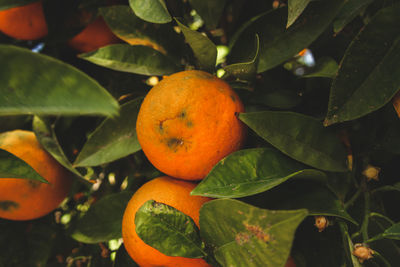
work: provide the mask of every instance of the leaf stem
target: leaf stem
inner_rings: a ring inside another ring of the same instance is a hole
[[[390,223],[392,225],[396,224],[395,223],[394,221],[389,218],[388,217],[376,212],[371,212],[369,215],[369,217],[378,217],[383,219]]]
[[[360,230],[362,234],[363,238],[364,241],[368,240],[368,227],[370,215],[370,193],[366,191],[367,192],[364,192],[364,214],[364,219]]]
[[[376,257],[379,258],[384,264],[384,266],[389,267],[393,266],[378,252],[374,250],[374,255],[378,256]]]
[[[359,187],[355,194],[345,203],[344,208],[347,210],[350,206],[354,204],[354,203],[358,198],[362,192],[363,191],[362,187]]]

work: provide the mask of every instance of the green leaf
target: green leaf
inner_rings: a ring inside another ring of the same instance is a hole
[[[319,176],[324,176],[324,173],[316,170],[308,169],[303,165],[285,156],[277,150],[269,148],[256,148],[238,151],[231,154],[219,162],[191,193],[193,195],[198,195],[219,198],[234,198],[248,196],[266,191],[280,184],[293,177],[304,175]]]
[[[400,240],[400,222],[398,222],[385,230],[384,232],[368,240],[367,242],[370,242],[382,239],[389,239]]]
[[[224,9],[227,0],[221,0],[217,1],[213,0],[189,0],[190,5],[192,6],[204,21],[207,28],[210,29],[215,29],[218,25],[219,21]]]
[[[116,44],[103,47],[97,50],[78,55],[82,58],[95,64],[115,70],[120,71],[145,75],[156,75],[158,76],[171,74],[181,70],[171,59],[160,52],[148,46],[137,45],[133,46],[126,44]]]
[[[264,112],[244,113],[239,114],[239,118],[260,136],[285,154],[303,163],[322,170],[338,172],[347,172],[346,160],[347,154],[342,144],[332,130],[324,127],[320,121],[312,117],[297,113],[289,112],[263,111]]]
[[[334,32],[337,33],[339,32],[350,22],[358,15],[369,5],[374,1],[372,0],[348,0],[343,6],[335,19],[333,23]]]
[[[77,166],[96,166],[113,161],[134,153],[141,149],[140,145],[137,139],[136,130],[136,121],[138,112],[141,104],[142,98],[139,98],[128,102],[121,106],[120,116],[115,118],[106,118],[90,136],[81,151],[74,163]]]
[[[73,167],[71,163],[68,159],[58,141],[54,128],[55,125],[50,123],[49,119],[39,117],[35,116],[33,119],[32,127],[39,142],[52,157],[56,160],[63,166],[74,174],[87,184],[89,184],[89,182],[85,180],[79,172]]]
[[[106,7],[100,8],[100,12],[103,17],[110,28],[119,38],[132,45],[146,45],[153,48],[166,55],[170,56],[177,53],[180,55],[182,51],[180,48],[183,44],[183,41],[170,25],[164,25],[148,23],[137,17],[129,6],[123,5],[115,5]]]
[[[304,75],[300,77],[308,78],[315,77],[319,77],[334,78],[338,70],[338,65],[335,60],[329,57],[323,57],[318,60],[317,61],[315,66],[310,72],[305,75]]]
[[[0,0],[0,10],[4,10],[9,9],[15,7],[22,6],[35,2],[37,2],[37,0]]]
[[[307,6],[309,4],[310,0],[288,0],[288,18],[286,28],[289,28],[296,20],[301,14]]]
[[[0,149],[0,178],[20,178],[25,179],[36,180],[44,183],[48,183],[46,179],[45,179],[39,174],[29,165],[26,162],[5,150]],[[1,141],[1,134],[0,139]]]
[[[352,254],[354,246],[354,245],[348,232],[348,229],[347,224],[346,224],[342,221],[338,221],[339,225],[342,235],[343,243],[347,257],[349,258],[351,262],[353,267],[362,267],[362,266],[358,259]]]
[[[398,53],[400,46],[400,18],[398,15],[400,11],[400,3],[390,7],[381,9],[359,33],[354,39],[346,51],[341,63],[338,73],[332,84],[328,108],[328,112],[324,124],[329,125],[340,122],[356,119],[376,110],[388,103],[400,88],[400,53]]]
[[[246,202],[253,203],[262,208],[280,210],[303,209],[307,209],[311,215],[319,215],[339,217],[345,219],[354,224],[357,225],[357,223],[346,211],[343,204],[332,191],[329,190],[324,184],[313,179],[292,179],[281,185],[263,193],[251,196],[244,199]]]
[[[215,45],[208,37],[204,35],[199,32],[192,30],[181,23],[176,19],[175,19],[178,25],[182,31],[186,41],[192,49],[195,56],[201,68],[212,72],[215,68],[217,56],[217,49]]]
[[[129,255],[126,250],[124,246],[125,245],[121,245],[116,254],[115,261],[113,267],[139,267],[139,265],[137,265]]]
[[[232,64],[224,67],[224,69],[228,75],[230,75],[240,80],[246,80],[250,81],[250,80],[254,79],[257,73],[257,67],[259,56],[259,52],[260,44],[259,37],[256,33],[256,38],[255,44],[256,42],[256,47],[254,56],[249,62]]]
[[[176,209],[165,204],[157,202],[153,200],[149,200],[142,205],[136,213],[135,218],[136,232],[141,239],[147,244],[153,247],[168,256],[177,256],[191,258],[200,258],[206,255],[202,247],[202,242],[199,235],[199,231],[193,220],[188,216]]]
[[[40,54],[34,53],[27,49],[9,45],[0,45],[0,62],[2,62],[0,73],[0,114],[4,115],[23,114],[50,115],[92,115],[97,114],[111,116],[118,114],[118,102],[102,87],[94,80],[84,73],[69,65],[54,58]]]
[[[278,211],[261,209],[236,200],[225,199],[211,201],[204,204],[200,211],[200,224],[201,234],[207,244],[215,248],[215,256],[219,263],[225,266],[284,266],[290,252],[295,232],[298,226],[308,214],[307,210]]]
[[[136,15],[140,18],[146,21],[154,23],[169,23],[172,19],[169,13],[164,0],[129,0],[130,6]]]
[[[309,46],[321,33],[325,31],[343,4],[344,0],[333,0],[329,1],[314,1],[309,4],[308,7],[290,28],[286,29],[286,20],[287,8],[281,8],[261,14],[253,18],[240,28],[232,39],[231,47],[232,47],[229,60],[231,62],[239,62],[250,58],[253,50],[251,41],[255,33],[258,33],[260,38],[260,58],[257,70],[260,73],[275,67],[286,61],[294,56],[303,49]]]
[[[374,192],[381,192],[385,193],[386,192],[395,191],[400,192],[400,182],[396,183],[392,185],[390,185],[382,186],[374,190]]]
[[[94,244],[94,243],[105,242],[114,239],[122,238],[122,219],[126,206],[133,194],[133,192],[127,191],[123,191],[123,192],[106,195],[90,207],[86,214],[79,218],[71,233],[71,237],[80,242]]]

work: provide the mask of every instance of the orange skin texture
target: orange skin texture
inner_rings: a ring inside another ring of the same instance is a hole
[[[0,31],[7,35],[16,39],[25,40],[34,40],[42,38],[48,34],[48,29],[43,10],[42,2],[38,1],[27,5],[16,7],[9,9],[0,11]]]
[[[243,123],[238,119],[237,114],[244,111],[243,105],[238,96],[226,82],[206,72],[195,70],[179,72],[165,78],[151,89],[145,98],[139,111],[136,127],[138,139],[143,151],[151,163],[162,172],[170,176],[186,180],[199,180],[204,178],[217,162],[229,154],[239,149],[244,141],[246,133],[246,129]]]
[[[41,146],[37,140],[33,132],[20,130],[16,130],[0,134],[0,148],[13,154],[27,163],[37,172],[49,182],[49,184],[42,183],[38,181],[26,179],[8,178],[0,178],[0,218],[12,220],[29,220],[38,218],[46,215],[58,207],[68,194],[72,182],[72,178],[68,171],[52,158]],[[7,205],[11,202],[12,205]]]
[[[400,90],[394,97],[392,101],[394,107],[399,118],[400,118]]]
[[[105,46],[112,44],[119,43],[120,39],[115,35],[111,31],[106,23],[103,18],[99,17],[89,24],[78,34],[74,37],[68,41],[68,45],[80,52],[88,52],[93,51]]]
[[[151,199],[171,206],[175,208],[189,216],[193,219],[197,226],[199,226],[199,211],[202,205],[212,199],[198,196],[190,196],[190,192],[195,188],[196,184],[189,182],[175,179],[167,176],[163,176],[149,181],[136,191],[127,206],[123,217],[122,228],[122,235],[125,247],[128,253],[137,264],[142,267],[153,267],[157,266],[172,267],[184,267],[189,266],[193,267],[210,266],[202,259],[193,259],[189,258],[168,256],[146,244],[140,239],[136,233],[135,226],[135,215],[138,209],[147,201]]]
[[[294,259],[291,257],[289,257],[285,265],[285,267],[296,267],[296,265]]]

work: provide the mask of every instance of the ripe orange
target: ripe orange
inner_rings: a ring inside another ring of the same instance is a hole
[[[400,118],[400,91],[393,97],[392,102],[392,103],[394,107],[399,118]]]
[[[0,11],[0,31],[9,36],[17,39],[26,40],[34,40],[42,38],[48,34],[48,30],[43,10],[42,2],[38,1],[30,4]]]
[[[134,261],[142,267],[161,266],[167,267],[192,266],[210,266],[202,259],[195,259],[180,257],[167,256],[143,242],[136,233],[135,226],[135,216],[138,209],[148,200],[154,200],[171,206],[191,217],[198,226],[199,224],[199,210],[204,203],[210,200],[209,198],[196,196],[190,196],[190,192],[195,188],[196,184],[190,182],[178,180],[165,176],[149,181],[137,190],[127,205],[123,218],[122,227],[122,234],[125,248]]]
[[[100,48],[104,46],[121,42],[116,35],[114,35],[102,17],[99,17],[87,25],[81,32],[67,42],[69,45],[80,52],[89,52]]]
[[[245,127],[238,118],[237,114],[244,111],[243,105],[238,96],[226,82],[206,72],[195,70],[189,70],[176,73],[165,78],[151,89],[143,101],[138,115],[136,127],[137,136],[144,153],[152,164],[162,172],[173,177],[188,180],[196,180],[203,179],[217,162],[232,152],[239,149],[244,141],[245,133]]]
[[[33,132],[21,130],[15,130],[0,134],[0,148],[13,154],[27,163],[49,182],[49,184],[42,183],[34,180],[11,178],[0,178],[0,218],[15,220],[29,220],[41,217],[49,213],[58,207],[68,194],[72,180],[67,170],[65,169],[44,150],[42,149]]]

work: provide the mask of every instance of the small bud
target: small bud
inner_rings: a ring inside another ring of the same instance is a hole
[[[315,216],[315,224],[314,224],[318,229],[319,232],[321,232],[326,228],[329,226],[329,222],[325,216]]]
[[[370,259],[373,257],[374,251],[368,247],[364,244],[361,244],[359,243],[354,245],[354,249],[352,253],[355,256],[359,259],[360,263],[362,263],[366,260]]]
[[[373,180],[379,181],[379,173],[381,169],[378,167],[376,167],[371,165],[367,165],[367,166],[362,173],[367,179],[368,181]]]

